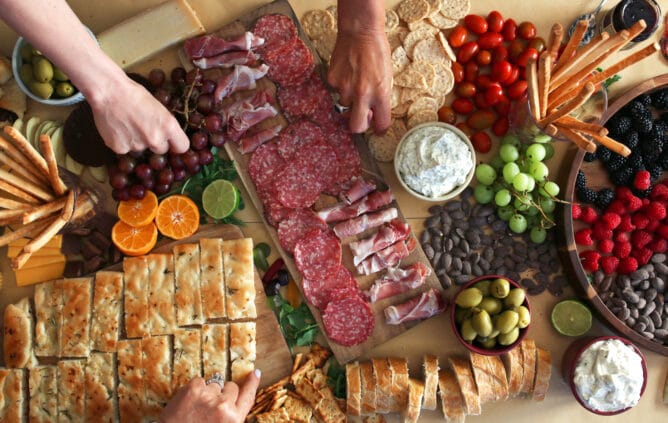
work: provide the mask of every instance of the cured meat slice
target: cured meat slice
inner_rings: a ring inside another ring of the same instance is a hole
[[[339,173],[336,180],[333,185],[325,190],[332,195],[337,196],[343,191],[348,190],[354,179],[361,175],[361,159],[358,151],[353,141],[352,135],[346,127],[341,127],[332,133],[327,138],[332,146],[334,147],[340,164]]]
[[[366,257],[387,247],[398,241],[407,239],[410,234],[410,225],[396,218],[395,220],[383,225],[375,234],[367,238],[358,241],[354,241],[349,244],[350,249],[353,254],[353,262],[355,266],[362,262]]]
[[[417,262],[403,269],[397,268],[389,268],[386,275],[381,278],[376,280],[370,288],[365,292],[371,303],[400,294],[419,287],[425,282],[426,278],[432,271],[421,262]]]
[[[281,204],[276,200],[272,199],[264,204],[264,214],[267,221],[270,225],[274,227],[278,227],[279,223],[287,218],[292,209],[286,207]]]
[[[242,110],[238,113],[230,118],[227,123],[226,133],[228,138],[236,141],[245,134],[247,130],[265,120],[275,116],[279,113],[271,104],[267,103],[259,108]]]
[[[236,115],[240,113],[244,110],[252,110],[268,103],[272,104],[272,95],[271,90],[265,89],[263,90],[257,90],[251,95],[241,98],[230,104],[223,107],[219,110],[225,123],[229,121]]]
[[[265,76],[268,72],[269,68],[267,64],[262,64],[254,68],[243,65],[234,65],[233,71],[219,78],[216,82],[216,86],[214,92],[214,98],[216,103],[220,103],[225,98],[235,92],[243,90],[251,90],[256,88],[256,80]]]
[[[320,108],[332,108],[332,99],[325,85],[319,75],[315,71],[312,75],[301,83],[288,88],[281,87],[277,90],[276,97],[284,113],[290,122],[295,121],[301,118],[314,118]]]
[[[446,304],[440,292],[436,288],[432,288],[414,297],[403,303],[395,305],[389,306],[384,310],[387,324],[396,325],[410,321],[429,318],[446,310]]]
[[[321,141],[316,141],[298,150],[293,159],[299,161],[305,164],[311,164],[314,174],[319,177],[321,185],[321,191],[332,184],[336,179],[339,172],[339,162],[336,154],[334,150],[327,142]]]
[[[210,57],[203,57],[192,61],[193,65],[203,70],[215,68],[229,68],[235,65],[248,65],[253,64],[260,58],[257,54],[249,50],[243,51],[232,51],[226,52]]]
[[[285,166],[285,162],[279,153],[277,144],[273,142],[269,142],[258,147],[251,156],[248,166],[248,172],[255,185],[258,192],[263,191],[273,191],[274,180],[278,176]]]
[[[374,211],[389,204],[393,201],[394,197],[390,190],[384,191],[376,191],[350,205],[344,203],[340,203],[328,208],[319,211],[317,215],[328,223],[338,222],[356,217],[367,212]]]
[[[361,296],[361,292],[356,281],[351,273],[345,266],[341,265],[338,270],[335,276],[327,278],[315,279],[302,279],[302,290],[307,301],[322,310],[324,310],[328,303],[337,298],[349,295]]]
[[[314,229],[320,229],[324,231],[329,229],[327,224],[310,209],[295,209],[290,212],[287,218],[280,223],[278,227],[278,236],[281,246],[288,252],[293,253],[295,246],[300,239],[310,231]]]
[[[242,154],[246,154],[254,151],[261,145],[267,142],[275,137],[279,134],[282,129],[282,124],[277,125],[261,130],[252,134],[247,135],[239,140],[238,146],[239,150]]]
[[[304,166],[301,161],[292,161],[287,164],[285,168],[277,177],[274,184],[277,198],[283,206],[290,208],[308,208],[312,206],[319,196],[322,190],[322,181],[314,171],[313,166]]]
[[[280,14],[273,14],[269,15],[265,15],[257,20],[253,28],[253,34],[266,40],[261,50],[268,50],[297,37],[297,28],[292,20],[288,16]]]
[[[407,241],[400,241],[393,244],[386,248],[375,253],[356,266],[358,273],[368,275],[390,267],[397,266],[402,259],[408,256],[415,247],[417,243],[414,238],[408,238]]]
[[[375,182],[360,177],[356,177],[351,181],[351,185],[346,191],[342,192],[339,198],[347,204],[351,204],[356,201],[362,198],[368,194],[376,190],[376,186]]]
[[[375,324],[374,314],[369,304],[360,298],[355,296],[350,296],[334,299],[328,304],[322,317],[324,327],[326,333],[331,340],[345,346],[350,346],[359,344],[365,341],[373,332]]]
[[[281,132],[277,141],[279,154],[286,159],[291,159],[300,148],[317,140],[320,141],[325,141],[325,136],[321,129],[316,125],[314,123],[307,120],[300,120],[300,121],[290,124]]]
[[[295,244],[294,255],[296,265],[304,278],[315,280],[325,279],[336,275],[341,265],[342,250],[340,240],[330,231],[323,231],[315,229],[311,231]]]
[[[393,207],[362,215],[337,224],[333,228],[337,236],[342,239],[360,234],[366,230],[377,227],[398,217],[398,213],[397,209]]]
[[[248,50],[262,46],[265,42],[264,38],[256,36],[256,34],[250,32],[246,32],[236,38],[227,40],[213,35],[205,35],[189,39],[184,42],[184,53],[191,59],[207,58],[220,55],[220,54],[231,51]]]
[[[270,79],[281,86],[292,86],[303,82],[313,71],[315,67],[315,63],[313,55],[311,51],[301,39],[296,38],[291,41],[283,44],[274,49],[265,49],[263,60],[269,67],[267,75]]]

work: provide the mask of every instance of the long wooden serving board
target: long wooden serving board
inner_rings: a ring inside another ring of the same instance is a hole
[[[337,359],[342,363],[348,362],[369,350],[397,336],[416,324],[415,322],[398,325],[386,325],[383,311],[388,305],[400,303],[431,287],[442,290],[440,283],[432,272],[423,286],[407,293],[383,300],[371,305],[375,315],[375,328],[372,334],[364,343],[350,347],[345,347],[330,340],[329,344]],[[251,29],[255,21],[261,16],[278,13],[291,17],[297,26],[301,38],[311,49],[317,64],[316,71],[325,76],[325,66],[321,63],[315,50],[299,24],[298,20],[288,2],[284,0],[278,0],[255,10],[215,32],[216,35],[226,38],[235,36]],[[248,171],[249,154],[245,155],[241,154],[234,143],[226,143],[225,150],[234,161],[242,182],[248,191],[253,204],[261,212],[263,207]],[[361,157],[362,174],[367,178],[374,179],[381,190],[387,188],[362,136],[355,136],[354,140]],[[301,276],[291,255],[280,247],[276,230],[265,219],[264,223],[270,236],[285,262],[290,273],[301,288]],[[430,264],[419,244],[411,255],[402,261],[401,267],[419,261],[431,268]],[[369,276],[355,276],[361,289],[366,289],[384,272],[380,272]],[[343,263],[355,275],[351,252],[345,241],[343,247]],[[285,126],[286,122],[280,113],[276,117],[262,122],[260,128],[271,127],[280,122]],[[257,83],[257,89],[268,89],[275,93],[276,86],[265,77]],[[311,311],[322,328],[321,311],[309,304]],[[318,203],[331,204],[336,199],[322,195]],[[235,94],[235,99],[248,96],[247,92]],[[368,236],[373,230],[360,235],[359,237]],[[395,200],[391,205],[399,209]],[[405,220],[400,212],[401,219]]]

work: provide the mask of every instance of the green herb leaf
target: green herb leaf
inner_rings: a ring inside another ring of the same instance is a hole
[[[329,360],[329,365],[327,373],[328,380],[328,384],[332,389],[336,397],[341,398],[346,398],[346,382],[345,371],[344,367],[340,365],[336,359],[332,357]]]
[[[614,75],[606,79],[603,84],[605,89],[609,88],[609,86],[618,81],[621,80],[621,76],[617,74]],[[603,72],[603,69],[599,67],[595,69],[599,72]]]
[[[270,248],[268,244],[264,243],[259,243],[254,247],[253,252],[253,257],[255,265],[258,268],[263,272],[266,272],[269,266],[268,261],[267,263],[267,258],[270,254]]]
[[[280,327],[288,345],[291,350],[296,346],[307,346],[312,344],[319,333],[319,328],[306,304],[302,303],[296,308],[292,307],[280,294],[275,295],[270,303],[277,313]]]

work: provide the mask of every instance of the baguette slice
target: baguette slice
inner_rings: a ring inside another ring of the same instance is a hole
[[[495,383],[493,378],[489,371],[488,363],[486,357],[478,353],[470,352],[470,360],[474,378],[479,395],[481,404],[483,404],[494,401],[497,398],[494,391]]]
[[[376,383],[375,387],[376,391],[376,412],[381,414],[388,413],[392,409],[391,388],[392,381],[391,372],[387,359],[383,358],[373,358],[372,361],[373,371]]]
[[[510,397],[514,397],[518,395],[523,384],[523,358],[521,350],[521,347],[517,346],[501,356],[505,369],[508,381],[508,392]]]
[[[457,379],[454,373],[451,369],[443,369],[439,374],[439,380],[438,384],[443,414],[446,422],[459,423],[463,423],[466,416],[464,399],[461,392]]]
[[[4,315],[4,330],[3,347],[6,367],[10,368],[29,368],[37,365],[37,360],[33,351],[33,328],[34,324],[29,300],[26,296],[15,304],[10,304],[5,308]]]
[[[507,374],[500,356],[486,356],[487,361],[488,363],[489,373],[493,380],[495,388],[494,387],[495,400],[507,400],[509,396],[508,381]]]
[[[439,368],[438,357],[428,354],[424,356],[423,367],[425,383],[422,408],[429,410],[435,410],[437,406],[437,394],[439,378]]]
[[[376,383],[372,363],[367,361],[359,363],[359,367],[361,380],[361,414],[365,416],[375,414],[376,410]]]
[[[551,374],[551,356],[549,351],[540,348],[536,348],[536,369],[535,382],[533,390],[533,395],[532,399],[535,401],[544,401],[549,385]]]
[[[360,371],[360,367],[358,362],[355,362],[346,364],[346,376],[347,388],[346,393],[347,397],[346,408],[348,415],[357,416],[361,416],[361,407],[362,385]]]
[[[522,355],[523,371],[523,378],[522,385],[520,389],[520,394],[531,394],[535,383],[536,359],[536,347],[534,341],[525,339],[520,345]]]
[[[412,378],[409,379],[408,398],[408,402],[403,419],[404,423],[416,423],[420,416],[422,402],[425,388],[425,384],[421,381]]]
[[[448,359],[459,385],[466,409],[466,414],[473,415],[477,415],[481,414],[481,404],[480,397],[477,390],[471,367],[468,360],[460,357],[451,357]]]
[[[406,359],[388,358],[390,369],[392,376],[392,383],[390,391],[391,398],[393,399],[393,411],[398,412],[405,410],[408,404],[409,390],[409,374]]]

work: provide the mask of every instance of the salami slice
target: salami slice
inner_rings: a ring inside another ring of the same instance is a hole
[[[277,200],[272,199],[265,203],[264,204],[264,214],[267,221],[273,227],[277,228],[281,222],[287,218],[293,209],[288,208],[284,206]]]
[[[273,141],[262,145],[255,150],[251,156],[248,166],[248,172],[255,185],[258,192],[263,191],[269,191],[273,190],[273,182],[282,169],[284,168],[285,162],[279,153],[277,144]]]
[[[337,131],[328,139],[335,151],[339,165],[339,169],[338,174],[333,183],[324,190],[328,193],[336,196],[343,190],[349,188],[352,178],[361,176],[361,159],[358,151],[352,139],[352,135],[347,128],[342,128]]]
[[[269,67],[267,75],[270,79],[281,86],[292,86],[303,82],[313,71],[315,67],[315,63],[313,55],[311,51],[301,39],[295,38],[294,40],[286,42],[274,49],[266,50],[263,59]]]
[[[323,186],[322,181],[318,175],[314,174],[313,166],[305,165],[300,161],[290,161],[283,170],[277,177],[274,183],[274,188],[277,194],[277,198],[283,206],[294,209],[301,208],[310,208],[315,202],[322,191]]]
[[[305,298],[312,304],[322,310],[324,310],[328,303],[334,299],[344,295],[362,295],[359,287],[351,272],[345,266],[341,265],[338,270],[335,276],[329,278],[313,279],[302,279],[302,288]]]
[[[291,124],[280,133],[277,140],[278,152],[283,158],[287,160],[292,159],[296,151],[302,147],[316,140],[325,141],[325,136],[321,129],[315,124],[307,120],[301,120],[292,124]]]
[[[294,255],[296,265],[303,277],[307,279],[318,280],[325,279],[336,275],[341,265],[342,250],[340,241],[331,230],[323,231],[315,229],[311,231],[295,244]]]
[[[316,213],[309,209],[295,209],[290,212],[285,220],[281,221],[278,227],[278,236],[280,244],[284,249],[292,254],[296,244],[305,234],[314,229],[319,229],[326,231],[329,227],[325,221],[318,217]]]
[[[319,75],[315,72],[307,79],[301,83],[291,87],[281,87],[277,90],[276,97],[284,113],[290,122],[294,122],[301,118],[305,118],[312,119],[317,116],[320,109],[327,109],[332,107],[332,99],[325,85]]]
[[[254,35],[261,37],[265,39],[264,45],[260,47],[259,51],[269,51],[282,44],[297,38],[297,28],[292,20],[288,16],[280,14],[273,14],[263,16],[257,20],[253,28]]]
[[[339,162],[335,150],[330,144],[325,141],[315,141],[297,150],[296,154],[293,156],[293,160],[304,163],[304,165],[311,165],[313,174],[318,176],[321,187],[321,191],[330,186],[335,182],[339,174]]]
[[[322,317],[325,331],[330,339],[335,342],[345,346],[350,346],[359,344],[365,341],[373,332],[375,324],[374,314],[369,304],[359,297],[355,296],[348,296],[334,299],[328,304]]]

